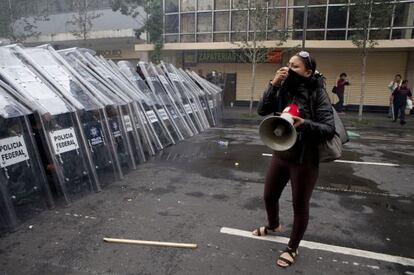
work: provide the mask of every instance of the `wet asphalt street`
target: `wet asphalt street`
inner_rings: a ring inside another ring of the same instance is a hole
[[[275,262],[285,244],[220,233],[222,226],[247,231],[266,223],[262,196],[265,171],[270,160],[269,151],[258,138],[256,119],[241,119],[238,113],[231,113],[222,127],[210,130],[162,151],[150,161],[138,166],[137,170],[128,174],[123,181],[115,182],[99,193],[86,195],[67,207],[60,206],[44,212],[22,224],[18,231],[0,238],[0,274],[409,274],[414,274],[414,124],[414,119],[409,117],[407,127],[401,127],[381,117],[373,116],[369,124],[357,124],[351,119],[344,119],[354,137],[345,147],[343,160],[395,164],[400,166],[351,163],[321,163],[319,180],[311,201],[310,224],[303,240],[338,246],[331,250],[300,248],[297,263],[285,270],[277,267]],[[103,243],[104,237],[195,243],[199,246],[194,250],[149,247]],[[292,209],[289,184],[281,197],[281,221],[285,229],[281,236],[288,237],[292,224]],[[343,254],[347,247],[384,254],[387,260],[397,255],[403,257],[405,265],[397,262]]]

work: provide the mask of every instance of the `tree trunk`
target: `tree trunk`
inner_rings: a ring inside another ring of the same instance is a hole
[[[252,114],[253,106],[254,95],[255,87],[256,69],[256,59],[254,55],[252,62],[252,69],[251,86],[250,103],[249,109],[250,113],[251,114]]]
[[[366,67],[367,53],[365,45],[362,52],[362,63],[361,78],[361,82],[360,99],[358,117],[358,121],[362,121],[362,115],[364,102],[365,92],[365,86],[366,82],[365,78],[366,74]]]

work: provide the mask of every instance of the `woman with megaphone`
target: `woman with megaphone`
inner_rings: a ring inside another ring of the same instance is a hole
[[[332,106],[324,87],[322,76],[316,70],[316,62],[307,51],[301,51],[290,58],[288,65],[277,70],[274,77],[270,82],[261,99],[258,106],[258,115],[265,116],[270,114],[279,115],[264,120],[260,128],[260,135],[265,144],[273,149],[273,156],[265,179],[264,198],[268,221],[267,226],[257,228],[252,233],[257,236],[263,236],[271,232],[281,232],[282,228],[279,219],[279,198],[289,179],[291,183],[294,220],[289,242],[287,247],[277,260],[277,265],[281,267],[287,267],[293,264],[298,253],[298,246],[307,228],[309,217],[309,207],[310,199],[318,177],[319,168],[318,145],[327,140],[332,139],[335,134],[335,127]]]

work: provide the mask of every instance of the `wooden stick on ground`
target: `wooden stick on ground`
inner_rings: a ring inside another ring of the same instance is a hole
[[[108,238],[104,238],[102,239],[106,242],[112,243],[133,244],[139,245],[154,246],[167,247],[184,248],[188,248],[193,249],[197,248],[197,244],[183,243],[164,242],[152,241],[136,240],[124,239]]]

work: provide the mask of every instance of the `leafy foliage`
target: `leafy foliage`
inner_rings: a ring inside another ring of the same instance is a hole
[[[30,37],[38,37],[41,33],[37,29],[36,23],[40,21],[48,21],[47,10],[40,11],[39,14],[33,15],[28,15],[28,7],[32,6],[34,1],[28,0],[2,0],[0,3],[0,37],[4,37],[10,39],[11,42],[22,42],[26,39]]]
[[[360,48],[369,47],[367,48],[372,48],[378,45],[378,43],[372,33],[371,28],[375,28],[376,31],[379,31],[390,25],[390,20],[393,8],[393,0],[353,0],[350,4],[350,18],[352,27],[356,29],[351,36],[352,41],[354,45]]]
[[[98,13],[91,11],[90,4],[89,0],[72,0],[72,7],[75,12],[72,16],[72,19],[67,21],[66,23],[74,26],[76,29],[70,32],[76,37],[85,40],[88,38],[93,25],[93,21],[103,15],[102,13]]]
[[[114,12],[119,10],[122,14],[130,16],[136,20],[138,24],[143,27],[135,29],[135,34],[138,39],[144,31],[148,32],[149,37],[148,42],[154,44],[154,48],[152,52],[150,57],[151,61],[158,63],[161,58],[161,51],[163,47],[163,21],[162,0],[150,0],[146,1],[138,0],[112,0],[112,8]],[[139,7],[143,7],[146,14],[146,19],[139,11]]]

